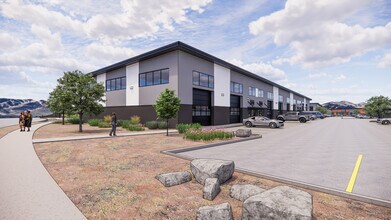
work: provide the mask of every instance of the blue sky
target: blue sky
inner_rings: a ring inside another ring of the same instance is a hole
[[[50,91],[55,87],[57,79],[62,76],[63,72],[77,69],[88,72],[179,40],[310,97],[316,102],[348,100],[357,103],[365,101],[372,96],[379,95],[391,96],[391,2],[386,0],[358,0],[354,1],[342,0],[290,0],[286,1],[270,0],[237,1],[219,0],[186,0],[180,1],[170,0],[98,1],[82,0],[76,1],[58,0],[16,1],[0,0],[0,97],[19,98],[47,99]]]

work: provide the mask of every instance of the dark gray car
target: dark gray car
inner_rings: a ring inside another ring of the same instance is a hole
[[[308,115],[303,115],[299,112],[287,112],[287,113],[280,115],[277,116],[277,120],[284,121],[300,121],[298,122],[304,123],[310,120],[310,116]]]
[[[266,126],[272,128],[279,128],[283,126],[284,126],[284,122],[282,121],[271,119],[268,118],[263,116],[255,116],[244,119],[243,120],[243,125],[245,125],[247,127],[262,126]]]

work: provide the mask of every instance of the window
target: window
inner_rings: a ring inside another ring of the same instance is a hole
[[[211,114],[209,106],[193,106],[192,111],[192,116],[210,116]]]
[[[233,82],[231,82],[231,87],[230,85],[231,89],[231,92],[234,93],[238,93],[242,94],[243,92],[243,85],[239,83]]]
[[[249,87],[249,96],[256,96],[256,89],[253,87]]]
[[[290,103],[290,98],[288,96],[286,99],[287,104],[288,103]]]
[[[210,75],[203,73],[195,71],[193,71],[193,85],[195,85],[210,88],[214,88],[214,77]]]
[[[158,70],[139,74],[139,86],[142,87],[156,85],[164,84],[168,84],[169,82],[169,69],[161,69],[163,70]]]
[[[264,96],[264,91],[260,89],[258,91],[258,97],[259,97],[263,98]]]
[[[267,93],[267,97],[269,100],[273,100],[273,93],[269,92]]]
[[[106,80],[106,91],[112,91],[126,89],[126,77],[122,77],[118,78],[110,79]]]
[[[279,95],[279,102],[281,102],[282,104],[283,100],[283,96],[281,95]]]

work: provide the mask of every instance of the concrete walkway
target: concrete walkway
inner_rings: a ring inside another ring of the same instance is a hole
[[[147,131],[143,132],[125,133],[121,133],[116,135],[118,136],[110,136],[107,134],[91,135],[75,136],[61,137],[49,138],[33,139],[33,143],[39,143],[54,142],[67,141],[84,140],[89,139],[108,138],[113,138],[120,137],[133,136],[146,135],[161,134],[165,134],[166,130],[163,131],[161,130],[157,131]],[[178,133],[177,130],[171,129],[168,130],[169,134],[176,133]]]
[[[37,125],[32,127],[32,132],[19,132],[19,130],[12,132],[0,139],[0,219],[12,220],[17,219],[43,220],[48,219],[86,219],[83,215],[55,182],[42,164],[37,156],[32,144],[32,136],[34,131],[47,123]]]

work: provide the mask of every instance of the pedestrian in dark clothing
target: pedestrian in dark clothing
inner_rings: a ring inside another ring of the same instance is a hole
[[[25,127],[24,128],[25,121],[25,117],[24,112],[23,110],[20,114],[19,119],[20,132],[24,131]]]
[[[112,112],[111,117],[111,122],[112,128],[109,135],[112,136],[112,135],[117,136],[116,134],[117,118],[115,112]]]
[[[27,111],[27,115],[25,117],[25,121],[24,125],[25,124],[24,126],[28,128],[27,132],[29,132],[31,127],[32,121],[32,116],[30,111]]]

